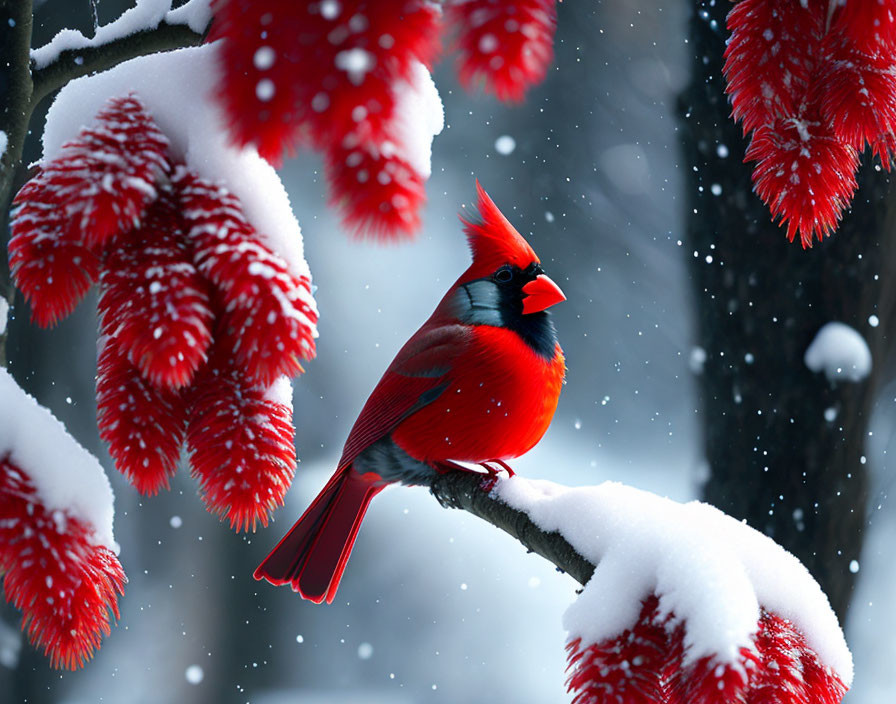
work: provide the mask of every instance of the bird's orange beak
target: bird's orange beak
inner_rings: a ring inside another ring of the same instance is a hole
[[[543,311],[555,304],[567,300],[560,288],[546,274],[540,274],[532,281],[523,286],[522,290],[525,295],[523,299],[523,314],[529,314]]]

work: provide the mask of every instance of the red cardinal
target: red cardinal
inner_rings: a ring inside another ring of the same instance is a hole
[[[390,483],[425,484],[434,472],[469,471],[454,462],[499,463],[526,453],[541,439],[554,416],[565,372],[564,358],[546,308],[566,299],[559,287],[545,275],[534,251],[503,215],[478,183],[480,222],[463,221],[473,256],[472,264],[449,290],[432,315],[402,348],[370,396],[349,435],[335,473],[300,519],[255,571],[255,577],[279,585],[288,583],[307,600],[332,602],[362,520],[371,499]]]

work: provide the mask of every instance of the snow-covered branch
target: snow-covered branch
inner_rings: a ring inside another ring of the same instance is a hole
[[[577,691],[576,702],[611,701],[601,697],[613,693],[614,701],[686,701],[696,704],[746,699],[758,692],[772,693],[782,701],[839,702],[852,680],[852,659],[835,615],[819,585],[795,557],[753,528],[700,501],[683,504],[613,482],[578,489],[542,481],[454,473],[436,476],[429,489],[443,506],[463,508],[515,536],[526,548],[543,556],[585,586],[564,616],[564,624],[569,633],[570,689]]]
[[[430,491],[443,507],[463,509],[503,530],[518,540],[528,550],[542,556],[584,586],[594,573],[595,564],[579,553],[559,532],[541,530],[525,512],[509,505],[490,492],[495,482],[494,478],[474,473],[451,472],[436,475],[429,487]]]
[[[115,21],[98,29],[94,37],[88,38],[75,30],[62,30],[50,43],[31,52],[33,89],[32,104],[76,78],[105,70],[139,56],[201,44],[211,18],[208,0],[196,0],[176,10],[170,10],[170,0],[152,1],[144,0]]]

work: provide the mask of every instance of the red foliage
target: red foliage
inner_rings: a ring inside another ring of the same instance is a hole
[[[414,59],[430,66],[438,48],[438,9],[423,0],[345,0],[334,2],[303,0],[273,0],[263,3],[246,0],[216,0],[213,7],[215,16],[209,40],[224,39],[220,53],[220,98],[226,110],[235,141],[240,145],[255,144],[264,158],[277,162],[285,149],[292,150],[307,133],[322,147],[355,130],[361,131],[365,139],[382,140],[385,125],[391,120],[398,82],[409,79]]]
[[[572,704],[650,704],[664,701],[668,673],[681,657],[681,637],[670,638],[666,630],[667,620],[658,616],[659,599],[653,596],[644,601],[638,621],[633,629],[628,630],[616,638],[597,644],[583,646],[580,637],[567,643],[569,677],[567,683],[570,692],[575,692]]]
[[[161,173],[168,170],[167,153],[168,141],[155,125],[151,117],[137,97],[133,95],[110,100],[97,115],[95,124],[81,129],[77,138],[65,144],[57,158],[43,166],[42,177],[24,197],[53,204],[65,214],[66,229],[69,239],[91,248],[105,243],[109,237],[138,223],[145,208],[156,196],[155,186]],[[40,221],[36,220],[31,227],[42,230]],[[51,223],[56,221],[49,212]]]
[[[807,645],[803,636],[794,627],[792,623],[774,614],[764,611],[760,620],[760,627],[756,637],[756,648],[763,666],[754,679],[751,692],[747,699],[747,704],[839,704],[847,690],[835,675],[819,663],[817,656]]]
[[[67,221],[63,210],[51,199],[45,186],[45,172],[41,171],[19,191],[15,201],[16,207],[13,212],[12,233],[8,248],[11,273],[30,306],[32,320],[42,327],[50,327],[69,315],[83,298],[98,276],[99,260],[91,250],[66,234]]]
[[[669,701],[677,704],[686,702],[696,704],[729,704],[742,700],[751,689],[750,679],[761,666],[755,654],[747,649],[742,649],[737,663],[719,664],[715,658],[705,657],[687,667],[675,667],[670,673]]]
[[[798,3],[787,0],[741,0],[728,14],[728,26],[731,31],[724,70],[735,119],[742,121],[745,132],[754,134],[745,159],[756,161],[754,180],[758,194],[787,228],[789,240],[799,231],[803,247],[811,247],[814,236],[821,239],[832,231],[855,191],[858,156],[867,143],[888,169],[896,119],[896,3],[891,0],[849,0],[833,5],[823,2]]]
[[[107,338],[103,342],[97,366],[97,420],[100,436],[107,444],[116,467],[141,494],[156,495],[161,488],[169,489],[169,480],[175,473],[185,435],[186,414],[181,395],[176,391],[155,386],[141,375],[118,348],[116,340]]]
[[[327,175],[331,190],[331,199],[334,205],[343,211],[346,224],[356,232],[370,233],[384,237],[394,233],[413,234],[420,227],[420,211],[425,200],[424,179],[403,159],[393,153],[386,155],[371,145],[354,143],[353,147],[335,146],[327,151]]]
[[[708,656],[685,666],[684,627],[670,614],[660,616],[658,597],[652,596],[644,600],[638,620],[632,628],[615,637],[599,643],[586,645],[578,637],[568,643],[569,691],[575,693],[572,704],[729,704],[734,701],[749,704],[839,704],[847,689],[832,670],[821,665],[816,655],[792,622],[763,610],[759,621],[753,649],[742,649],[738,663],[720,663]]]
[[[811,247],[813,234],[820,240],[832,231],[857,187],[855,175],[858,167],[858,155],[855,149],[836,137],[823,122],[816,120],[809,122],[792,119],[780,121],[756,131],[746,154],[746,160],[756,160],[753,176],[756,192],[769,206],[773,216],[787,223],[787,236],[791,241],[799,231],[803,247]]]
[[[400,94],[412,81],[415,60],[430,67],[439,47],[440,11],[428,0],[316,0],[253,2],[249,0],[214,0],[215,17],[209,41],[220,40],[218,97],[226,113],[234,141],[240,145],[255,145],[263,156],[277,163],[284,151],[293,152],[304,142],[325,152],[332,202],[341,208],[346,226],[354,232],[384,237],[413,234],[419,227],[426,175],[416,172],[407,156],[408,145],[396,111]],[[481,82],[502,100],[520,101],[528,87],[544,79],[553,55],[556,8],[554,0],[456,0],[446,5],[446,16],[454,29],[460,77],[466,87]]]
[[[850,39],[840,36],[830,37],[825,46],[826,52],[820,69],[825,78],[823,82],[817,81],[814,85],[824,118],[841,140],[859,149],[879,136],[893,133],[896,128],[896,63],[892,54],[871,55],[860,51]]]
[[[97,278],[99,249],[113,235],[138,223],[147,206],[156,196],[156,183],[161,173],[168,169],[166,154],[169,143],[135,95],[110,100],[97,116],[95,124],[82,129],[77,138],[64,145],[59,156],[48,163],[18,193],[14,202],[10,262],[14,277],[31,305],[33,320],[43,327],[51,326],[69,314]]]
[[[292,408],[269,397],[264,387],[248,384],[242,374],[219,356],[218,363],[207,367],[192,389],[187,440],[192,475],[200,481],[201,495],[209,510],[230,521],[231,529],[255,531],[257,522],[266,527],[271,512],[281,505],[294,475],[296,456],[293,441]]]
[[[872,154],[879,158],[884,169],[889,171],[891,167],[891,160],[896,152],[896,134],[891,133],[878,136],[871,144]]]
[[[735,4],[728,16],[728,26],[732,33],[725,52],[725,75],[728,82],[727,92],[731,98],[733,118],[742,121],[745,133],[767,124],[780,117],[797,116],[808,93],[812,74],[820,52],[825,20],[825,3],[813,2],[806,8],[801,3],[785,0],[743,0]]]
[[[306,276],[296,277],[289,271],[285,262],[261,243],[257,233],[245,218],[237,198],[226,190],[180,168],[175,177],[179,200],[195,251],[195,261],[200,272],[215,286],[220,308],[218,344],[234,357],[248,378],[269,387],[280,375],[292,376],[302,371],[300,360],[313,358],[315,349],[313,333],[318,316],[311,302],[310,281]]]
[[[871,53],[881,50],[891,52],[896,50],[896,3],[892,0],[850,0],[839,6],[832,23],[834,30],[845,33],[862,52]]]
[[[4,573],[3,588],[7,597],[15,607],[23,612],[23,628],[32,642],[49,656],[52,666],[74,669],[82,666],[99,647],[102,637],[110,632],[110,615],[119,618],[117,599],[127,581],[117,557],[105,547],[92,542],[92,526],[64,511],[48,509],[42,502],[31,480],[9,457],[0,458],[0,572]]]
[[[450,3],[446,9],[446,17],[455,34],[459,78],[466,89],[470,90],[481,83],[487,92],[494,93],[501,101],[521,101],[528,88],[542,81],[553,58],[553,40],[556,27],[556,0],[462,0]]]
[[[190,383],[197,369],[204,363],[211,340],[210,328],[213,321],[206,281],[200,276],[193,263],[190,248],[183,229],[183,222],[170,193],[164,193],[149,209],[140,227],[114,243],[103,264],[99,305],[104,333],[115,338],[116,344],[145,378],[157,387],[181,387]]]
[[[313,358],[316,312],[308,274],[292,272],[284,259],[262,243],[235,196],[181,167],[169,169],[165,142],[134,96],[110,101],[98,120],[100,127],[89,129],[20,191],[10,250],[12,270],[40,324],[52,324],[69,313],[99,275],[102,338],[97,377],[98,428],[117,467],[142,494],[154,494],[170,485],[187,435],[186,398],[195,403],[200,415],[189,429],[194,472],[201,477],[202,490],[212,508],[240,529],[267,521],[269,511],[281,502],[296,467],[292,443],[291,409],[265,399],[265,390],[285,376],[301,372],[300,360]],[[98,229],[88,243],[81,226],[69,226],[65,198],[84,197],[74,221]],[[233,462],[213,472],[224,446],[203,444],[228,441],[225,430],[242,449],[224,452]],[[226,375],[206,360],[214,337],[219,356],[228,360]],[[77,174],[82,182],[78,189],[60,190],[57,174]],[[214,424],[230,410],[229,421],[244,425],[224,428]],[[148,178],[167,171],[161,183],[150,185]],[[222,384],[216,391],[207,387],[213,380]],[[164,151],[157,155],[148,145],[157,145]],[[130,199],[131,186],[142,196]]]
[[[423,203],[422,176],[397,156],[384,157],[388,143],[403,143],[393,115],[399,95],[411,80],[415,60],[430,66],[438,49],[439,10],[426,0],[342,0],[338,2],[250,2],[246,0],[217,0],[211,39],[223,38],[219,55],[221,69],[220,96],[237,144],[255,144],[263,156],[276,162],[285,149],[292,151],[305,139],[327,154],[334,202],[342,204],[347,225],[357,231],[363,229],[379,234],[411,231],[419,227],[419,210]],[[379,182],[345,166],[344,157],[351,150],[388,167],[371,164],[378,172],[395,174],[394,181]]]

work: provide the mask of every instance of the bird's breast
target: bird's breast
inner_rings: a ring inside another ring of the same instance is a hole
[[[392,433],[394,441],[411,456],[425,461],[440,460],[478,461],[515,458],[523,454],[536,444],[547,430],[556,409],[565,372],[565,362],[558,344],[551,359],[537,353],[513,331],[501,327],[477,326],[463,353],[455,358],[447,378],[448,386],[435,401],[418,410],[400,423]]]

